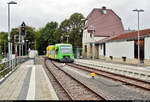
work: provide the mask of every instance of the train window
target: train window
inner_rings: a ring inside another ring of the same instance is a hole
[[[58,54],[58,49],[56,49],[56,54]]]
[[[72,53],[72,46],[71,46],[64,45],[60,46],[61,50],[62,53]]]

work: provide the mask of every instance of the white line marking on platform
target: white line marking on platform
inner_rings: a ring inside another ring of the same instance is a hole
[[[35,100],[35,66],[33,64],[32,69],[32,71],[30,81],[28,92],[26,99],[27,100]]]
[[[52,98],[51,100],[59,100],[59,99],[56,94],[56,92],[55,92],[53,87],[49,80],[49,79],[43,67],[42,66],[42,70],[46,79],[46,80],[48,83],[48,85]]]

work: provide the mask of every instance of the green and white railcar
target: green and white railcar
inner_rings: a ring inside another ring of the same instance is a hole
[[[48,46],[47,48],[47,52],[46,56],[47,56],[51,59],[55,59],[60,61],[61,62],[73,62],[74,61],[73,50],[72,45],[70,44],[56,44],[54,45]]]

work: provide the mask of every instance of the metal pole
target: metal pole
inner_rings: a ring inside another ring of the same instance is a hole
[[[15,46],[16,50],[16,54],[18,57],[18,51],[17,42],[16,44],[16,48]]]
[[[140,40],[139,42],[140,38],[139,25],[139,12],[137,12],[138,14],[138,67],[140,64]]]
[[[10,60],[10,5],[8,3],[8,60]]]
[[[27,53],[27,41],[25,41],[25,56]]]
[[[22,57],[23,55],[23,46],[24,40],[22,35],[22,37]]]
[[[35,43],[35,51],[36,49],[36,39],[34,45]]]
[[[67,38],[67,44],[68,42],[68,36]]]
[[[132,11],[136,11],[138,14],[138,67],[140,64],[140,37],[139,24],[139,12],[144,12],[144,10],[140,9],[136,9]]]
[[[10,58],[12,61],[12,43],[10,43]]]
[[[4,41],[4,57],[6,57],[6,46]]]
[[[22,45],[22,57],[23,55],[23,43]]]
[[[92,32],[93,43],[92,47],[93,45],[92,49],[93,47],[93,55],[92,53],[93,57],[92,57],[94,61],[95,54],[95,50],[94,37],[94,29]]]
[[[19,28],[19,56],[21,56],[21,49],[20,40],[20,36],[21,30]]]

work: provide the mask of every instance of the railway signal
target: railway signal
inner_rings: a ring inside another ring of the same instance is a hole
[[[25,36],[26,32],[26,26],[24,22],[21,24],[21,35],[24,36]]]

